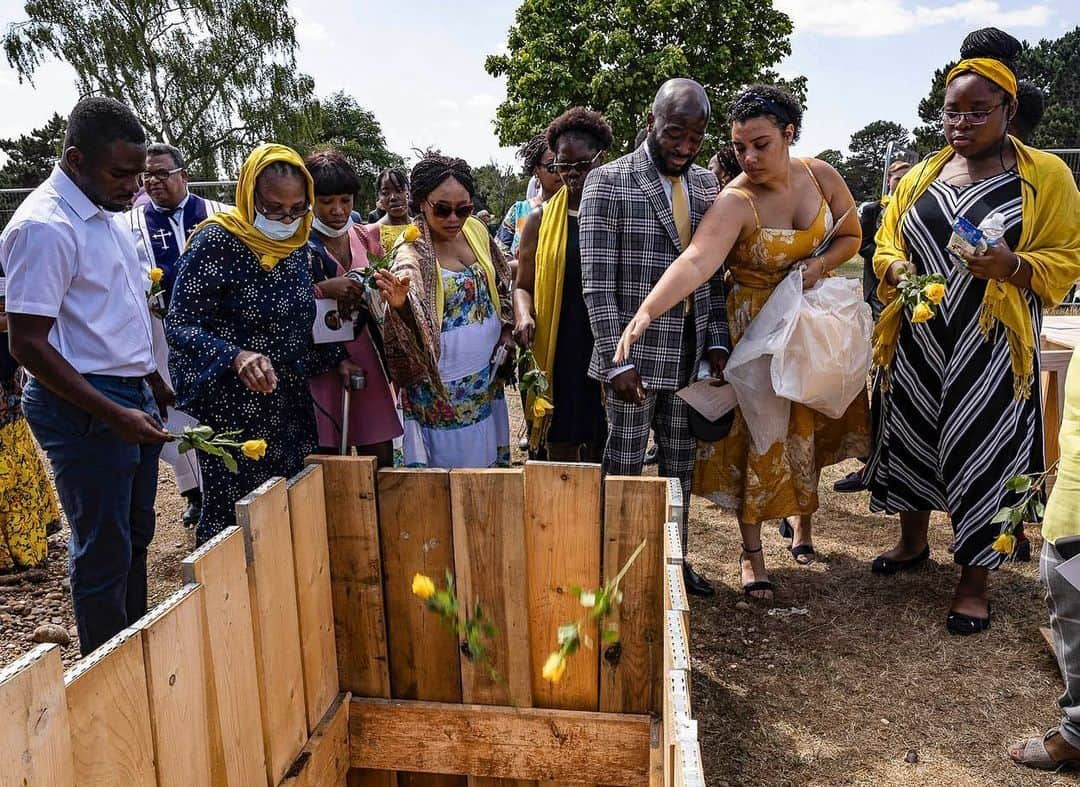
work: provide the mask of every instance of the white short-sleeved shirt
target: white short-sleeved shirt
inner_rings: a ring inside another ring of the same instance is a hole
[[[113,214],[94,204],[57,165],[48,179],[24,200],[0,236],[0,263],[7,277],[7,312],[56,318],[48,341],[79,373],[132,377],[144,376],[155,371],[150,316],[145,293],[149,286],[146,268],[140,261],[130,231],[121,214]]]

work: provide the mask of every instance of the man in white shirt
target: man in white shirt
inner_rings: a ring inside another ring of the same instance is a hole
[[[35,437],[49,456],[61,502],[71,527],[69,558],[72,597],[82,654],[88,653],[146,613],[146,551],[154,533],[158,454],[168,437],[158,413],[171,403],[172,393],[155,371],[146,293],[149,282],[130,235],[116,219],[116,213],[129,207],[145,164],[145,135],[135,115],[123,103],[99,96],[80,100],[70,114],[63,155],[48,179],[22,203],[0,237],[0,264],[7,273],[7,304],[11,352],[32,376],[23,395],[23,409]]]
[[[147,146],[145,170],[141,173],[140,181],[148,197],[147,201],[134,207],[123,216],[125,226],[131,231],[140,257],[146,270],[157,268],[163,272],[161,303],[150,313],[157,370],[167,385],[172,386],[168,371],[168,348],[165,337],[163,315],[169,304],[176,275],[177,263],[192,232],[204,219],[230,206],[189,193],[184,155],[176,148],[163,142]],[[161,458],[172,466],[179,491],[189,504],[183,515],[183,523],[189,527],[196,525],[201,514],[201,476],[196,452],[179,453],[176,443],[169,443],[162,449]],[[166,414],[166,426],[170,432],[181,433],[185,427],[197,425],[195,419],[170,407]]]

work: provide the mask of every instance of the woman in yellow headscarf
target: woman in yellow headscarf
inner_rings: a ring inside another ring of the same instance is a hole
[[[199,544],[235,522],[234,503],[273,476],[294,476],[303,466],[304,457],[317,448],[316,427],[308,379],[337,366],[344,383],[356,368],[339,343],[314,345],[312,330],[316,312],[307,241],[311,224],[312,180],[297,152],[281,145],[265,144],[253,151],[242,167],[236,190],[236,207],[212,216],[197,228],[181,258],[166,321],[166,334],[170,349],[170,369],[177,396],[177,406],[216,431],[241,430],[242,439],[265,439],[268,447],[262,459],[238,457],[238,472],[231,472],[219,456],[200,457],[204,487],[202,515],[196,532]]]
[[[539,367],[545,372],[550,388],[542,395],[531,394],[525,401],[525,417],[529,421],[530,449],[534,454],[545,446],[548,460],[600,462],[608,434],[600,384],[586,374],[593,351],[593,337],[584,300],[578,227],[578,210],[587,173],[602,164],[603,154],[610,146],[614,135],[601,114],[576,106],[553,121],[546,131],[547,145],[556,155],[550,168],[559,174],[563,187],[545,204],[535,209],[526,221],[521,240],[514,302],[515,316],[515,340],[523,347],[533,349]]]
[[[1021,50],[1017,39],[990,27],[968,35],[961,50],[963,59],[947,76],[942,120],[948,147],[909,170],[886,209],[878,235],[874,266],[881,283],[877,294],[886,306],[875,332],[875,354],[883,396],[879,427],[866,475],[873,510],[900,515],[900,543],[874,560],[873,571],[885,575],[912,568],[929,558],[928,523],[931,510],[948,511],[954,530],[954,560],[963,567],[946,622],[949,632],[972,635],[990,626],[988,573],[1007,557],[992,548],[1004,525],[996,520],[999,509],[1016,504],[1019,494],[1005,488],[1011,476],[1039,471],[1044,467],[1037,350],[1043,309],[1059,302],[1080,274],[1080,198],[1070,172],[1059,158],[1027,147],[1006,132],[1016,108],[1016,79],[1011,63]],[[932,273],[947,277],[946,293],[935,318],[917,325],[895,299],[897,285],[908,275]],[[964,218],[976,227],[1000,213],[1005,235],[983,253],[965,254],[957,261],[946,251],[956,220]]]

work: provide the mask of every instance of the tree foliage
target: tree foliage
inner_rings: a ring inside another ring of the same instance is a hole
[[[493,160],[487,164],[474,168],[473,172],[477,191],[475,202],[478,209],[485,208],[493,213],[496,218],[501,220],[514,202],[525,198],[529,177],[521,174],[520,170],[509,166],[502,166]]]
[[[886,166],[885,156],[889,143],[893,142],[894,156],[911,146],[911,138],[907,129],[895,122],[880,120],[872,122],[852,135],[848,146],[849,154],[838,168],[857,202],[873,200],[880,196],[883,177]]]
[[[1030,80],[1045,93],[1046,110],[1042,123],[1035,131],[1030,142],[1038,148],[1080,148],[1080,27],[1076,27],[1056,39],[1043,39],[1033,46],[1026,41],[1017,64],[1018,78]],[[925,125],[915,128],[916,146],[921,155],[940,149],[945,143],[939,114],[944,104],[945,80],[949,70],[956,65],[956,61],[951,61],[935,72],[931,81],[930,92],[920,103],[918,109],[920,118]]]
[[[360,106],[356,99],[343,91],[338,91],[325,98],[314,101],[310,114],[310,128],[306,137],[294,145],[304,155],[318,148],[332,147],[340,151],[350,162],[360,176],[361,188],[357,198],[357,206],[365,208],[373,207],[376,199],[376,180],[380,171],[389,167],[404,168],[404,161],[401,156],[388,150],[381,126],[372,112]]]
[[[498,107],[495,125],[502,145],[524,143],[570,106],[583,105],[603,112],[615,132],[614,154],[628,150],[642,125],[658,86],[667,78],[689,76],[704,84],[713,104],[714,116],[702,154],[706,159],[728,135],[722,120],[724,106],[738,87],[756,81],[783,83],[770,68],[790,53],[791,20],[765,0],[653,0],[645,4],[634,0],[524,0],[508,35],[507,53],[489,56],[484,66],[492,76],[507,78],[507,99]],[[805,93],[805,78],[800,77],[787,84],[801,99]]]
[[[56,161],[62,153],[63,140],[67,124],[66,118],[55,112],[43,127],[34,129],[28,134],[24,134],[12,139],[0,139],[0,149],[7,155],[8,159],[0,170],[0,188],[35,188],[48,177]]]
[[[844,157],[841,151],[834,149],[827,149],[816,154],[815,158],[824,161],[832,166],[839,171],[842,171],[844,164]]]
[[[265,139],[290,140],[303,136],[313,88],[312,79],[296,72],[294,23],[285,3],[269,0],[30,0],[24,5],[28,19],[10,24],[2,40],[7,59],[21,79],[32,80],[36,69],[49,58],[60,58],[75,68],[80,94],[106,94],[130,104],[152,138],[172,143],[184,151],[198,176],[213,176],[219,169],[234,173],[250,147]]]

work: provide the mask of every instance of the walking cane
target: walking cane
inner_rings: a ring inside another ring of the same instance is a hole
[[[341,455],[348,455],[348,448],[349,420],[351,401],[351,392],[363,390],[366,386],[366,377],[363,369],[349,375],[349,383],[344,389],[341,428],[341,440],[340,451]]]

